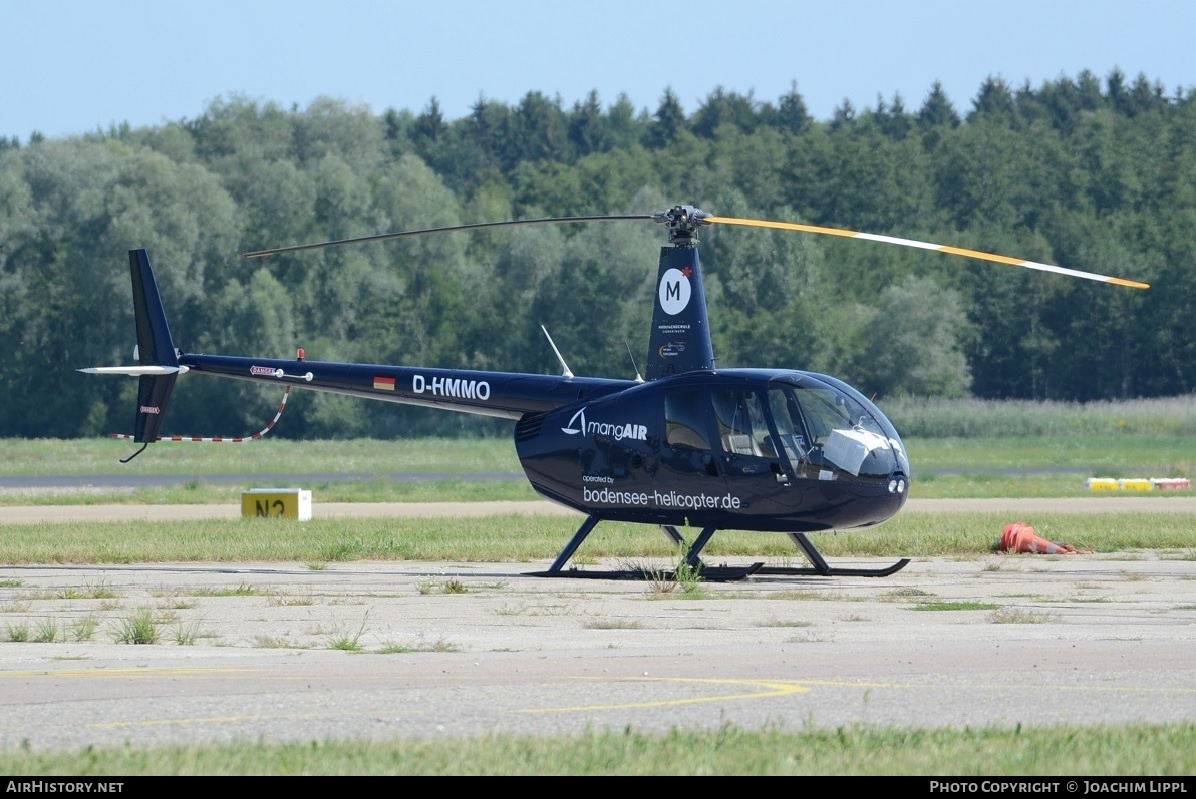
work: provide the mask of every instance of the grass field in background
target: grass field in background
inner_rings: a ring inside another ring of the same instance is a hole
[[[1192,477],[1196,456],[1196,396],[1109,402],[1078,403],[900,398],[880,403],[904,439],[915,471],[954,468],[982,469],[1063,468],[1092,470],[1092,476],[1122,476],[1124,471],[1150,470],[1149,476]],[[68,440],[0,439],[0,476],[121,473],[177,475],[279,473],[377,474],[399,472],[467,473],[472,472],[521,472],[511,436],[448,439],[300,441],[269,437],[246,444],[157,443],[127,465],[117,461],[135,452],[138,445],[109,438]]]
[[[181,478],[177,486],[75,491],[0,490],[0,504],[67,504],[124,502],[164,504],[236,502],[243,489],[274,486],[278,482],[263,475],[319,475],[301,486],[312,490],[315,502],[372,502],[524,500],[537,496],[523,478],[513,442],[506,439],[451,439],[316,441],[264,440],[242,445],[158,443],[127,465],[117,461],[133,451],[128,442],[109,440],[30,440],[0,439],[0,477],[31,477],[55,475],[166,475]],[[1053,497],[1086,496],[1086,477],[1191,477],[1196,468],[1196,436],[1126,434],[983,438],[919,438],[906,441],[913,472],[912,498]],[[214,475],[244,475],[244,481],[217,484],[204,479]],[[435,475],[419,482],[403,481],[401,475]],[[485,474],[484,479],[464,479],[470,474]]]
[[[191,475],[277,473],[357,475],[403,473],[462,474],[480,472],[522,473],[512,439],[446,439],[314,441],[264,440],[243,444],[158,443],[126,465],[118,462],[136,449],[131,443],[105,439],[56,440],[52,439],[0,439],[0,476],[131,474]],[[1196,465],[1196,436],[1130,434],[1082,435],[1077,436],[966,438],[907,438],[905,442],[915,477],[921,472],[953,469],[972,471],[1083,469],[1093,476],[1128,476],[1191,477]]]
[[[479,439],[420,439],[385,441],[368,439],[300,441],[283,439],[261,440],[244,444],[208,444],[160,442],[126,465],[118,462],[136,449],[136,444],[108,439],[0,439],[0,476],[26,476],[71,474],[250,474],[264,470],[300,473],[412,473],[521,472],[512,438]],[[940,438],[908,438],[904,441],[914,469],[972,468],[1088,468],[1100,470],[1147,467],[1158,470],[1191,470],[1196,463],[1196,436],[1131,434],[1077,435],[1046,437]]]
[[[1052,775],[1182,777],[1196,773],[1196,725],[1153,726],[914,730],[886,727],[864,727],[798,732],[746,731],[727,725],[717,731],[677,731],[657,736],[632,731],[588,733],[569,737],[525,737],[497,734],[470,740],[421,741],[411,740],[277,744],[235,744],[187,747],[90,749],[76,753],[0,753],[0,772],[17,775],[124,776],[159,775],[474,775],[715,776],[810,775],[825,776],[904,775],[993,777],[1028,777]]]
[[[385,441],[367,439],[302,441],[282,439],[263,439],[242,444],[173,442],[159,442],[126,465],[118,460],[132,454],[141,445],[107,438],[103,439],[0,439],[0,476],[90,475],[103,474],[208,475],[212,474],[301,473],[355,474],[508,472],[522,473],[511,438],[425,439]]]
[[[505,514],[487,517],[433,518],[316,518],[306,521],[248,518],[183,520],[167,523],[144,521],[112,522],[64,522],[0,525],[0,552],[5,563],[95,563],[283,561],[305,563],[364,560],[402,560],[520,562],[554,558],[572,535],[582,517]],[[1014,520],[1004,513],[932,513],[905,511],[876,528],[815,535],[813,540],[827,558],[857,556],[914,557],[978,557],[991,552],[1005,525]],[[1043,537],[1102,552],[1155,551],[1160,557],[1196,560],[1196,515],[1183,513],[1039,513],[1029,520]],[[573,558],[582,564],[598,558],[675,557],[677,549],[652,525],[610,522],[598,525]],[[800,552],[784,534],[726,530],[715,536],[702,554],[711,562],[725,555],[781,561],[800,560]],[[692,541],[697,530],[682,529]]]

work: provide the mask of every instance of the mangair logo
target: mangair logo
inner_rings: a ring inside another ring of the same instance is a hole
[[[561,428],[562,432],[572,435],[584,432],[586,423],[584,413],[585,409],[583,406],[570,420],[567,427]],[[580,425],[576,428],[572,427],[576,421],[580,418]]]
[[[586,423],[584,407],[573,415],[567,426],[561,428],[562,432],[571,435],[582,433],[587,433],[594,436],[611,436],[617,441],[625,439],[631,439],[647,441],[646,426],[632,423],[616,424],[601,422],[592,422]]]
[[[672,341],[659,348],[658,353],[661,357],[674,357],[684,352],[687,345],[683,342]]]
[[[687,266],[684,270],[670,269],[663,274],[658,288],[658,299],[662,309],[669,315],[675,315],[683,311],[688,305],[691,295],[691,288],[689,277],[693,271]]]
[[[157,415],[161,413],[160,407],[155,406],[140,406],[140,413],[152,414]]]
[[[284,372],[280,369],[272,369],[268,367],[264,367],[253,365],[250,369],[250,374],[258,376],[267,376],[282,377]]]

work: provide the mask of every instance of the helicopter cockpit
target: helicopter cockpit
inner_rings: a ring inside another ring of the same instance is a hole
[[[724,457],[784,460],[793,476],[804,479],[869,481],[891,479],[896,473],[903,482],[909,474],[909,463],[898,433],[875,405],[846,384],[829,376],[788,372],[753,388],[740,384],[711,387],[707,397],[716,427],[711,445],[695,432],[701,426],[693,422],[680,424],[681,417],[693,417],[697,399],[696,392],[686,392],[691,411],[679,414],[680,395],[674,395],[666,411],[669,418],[668,444],[722,452]]]
[[[824,480],[846,478],[888,478],[896,472],[909,473],[908,459],[898,433],[875,405],[842,381],[822,375],[795,374],[771,381],[767,393],[768,407],[776,427],[784,455],[798,476]]]

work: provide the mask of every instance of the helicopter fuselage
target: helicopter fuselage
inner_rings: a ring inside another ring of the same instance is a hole
[[[545,413],[528,415],[515,427],[516,448],[529,481],[542,495],[587,514],[620,521],[728,529],[804,532],[864,527],[886,521],[902,507],[908,495],[909,467],[899,436],[879,410],[855,390],[835,379],[803,372],[775,370],[716,370],[665,378]]]
[[[792,370],[733,369],[689,372],[648,382],[464,370],[182,354],[177,361],[189,371],[517,420],[514,433],[519,460],[534,489],[547,498],[589,515],[609,520],[728,529],[799,532],[866,527],[887,520],[902,507],[908,495],[909,465],[899,435],[879,409],[850,386],[830,376]]]

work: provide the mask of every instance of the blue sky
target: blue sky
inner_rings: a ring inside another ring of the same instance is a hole
[[[0,136],[16,136],[25,143],[33,130],[53,138],[107,129],[111,124],[154,125],[199,116],[213,99],[237,95],[302,108],[321,95],[364,104],[378,114],[390,107],[420,112],[435,95],[448,119],[463,117],[479,96],[514,104],[530,90],[560,97],[567,109],[595,89],[605,106],[625,92],[637,109],[654,110],[667,86],[691,113],[716,86],[773,102],[795,83],[815,118],[827,119],[846,98],[859,109],[900,93],[908,109],[917,109],[937,79],[959,112],[966,113],[983,79],[993,74],[1018,87],[1027,80],[1033,86],[1087,69],[1103,79],[1115,68],[1162,83],[1168,94],[1196,87],[1196,57],[1192,56],[1196,3],[1189,0],[892,0],[733,0],[729,2],[487,2],[208,0],[203,3],[0,0]]]

